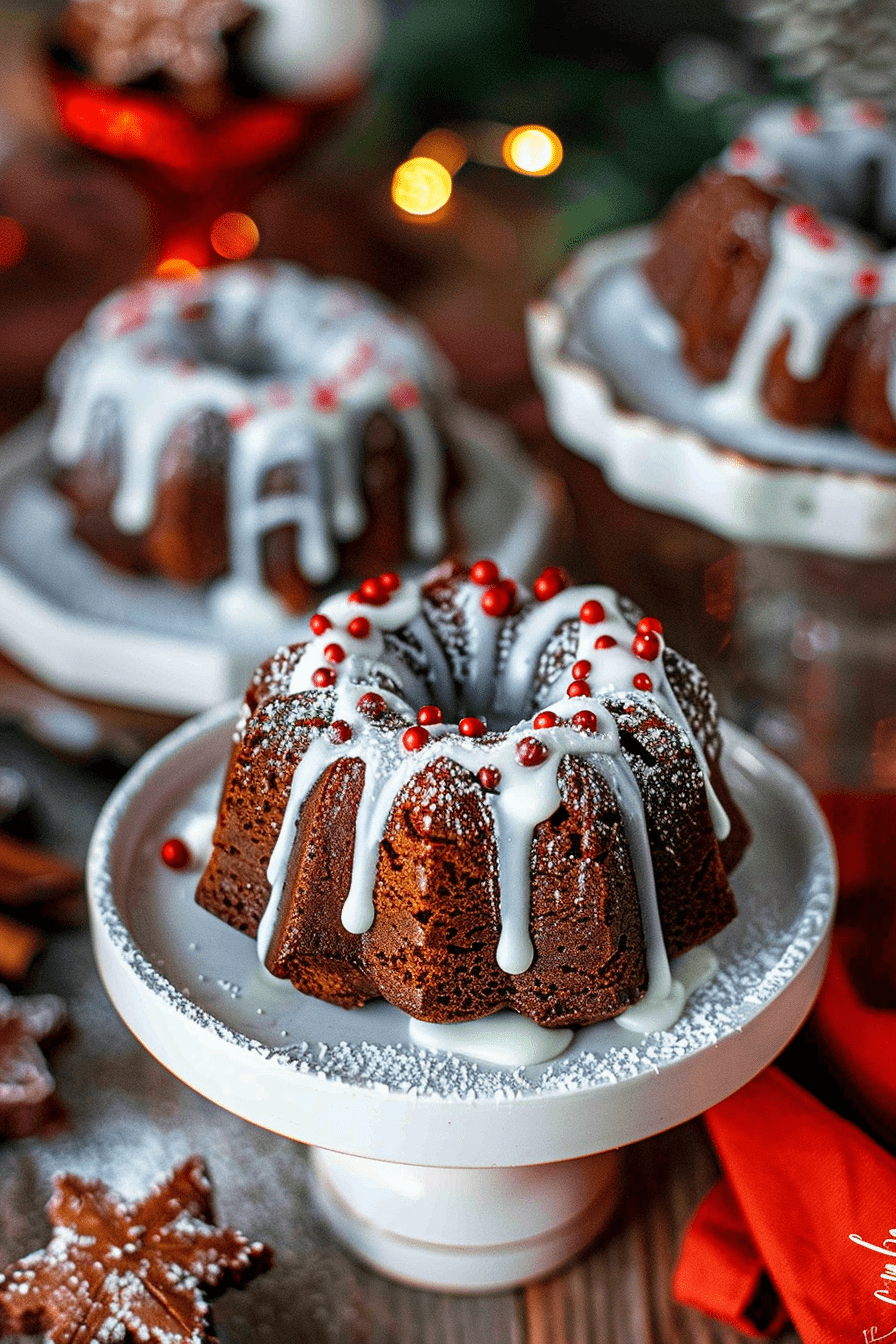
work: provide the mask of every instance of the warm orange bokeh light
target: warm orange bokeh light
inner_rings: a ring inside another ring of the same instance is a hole
[[[171,258],[160,263],[156,270],[156,276],[161,279],[184,281],[198,281],[201,275],[199,268],[189,261],[181,258]]]
[[[228,260],[241,260],[247,258],[257,249],[260,239],[259,231],[254,221],[249,215],[236,211],[223,213],[213,223],[210,232],[211,245],[218,254]]]
[[[450,198],[452,190],[451,174],[442,164],[429,157],[415,157],[404,162],[396,169],[392,183],[392,199],[400,209],[411,215],[424,216],[433,214],[443,207]]]
[[[8,269],[19,263],[23,258],[27,249],[27,238],[24,230],[20,223],[9,216],[0,216],[0,269]]]
[[[468,146],[460,134],[448,128],[435,128],[424,135],[414,146],[411,152],[412,158],[424,157],[434,160],[445,168],[452,176],[457,173],[467,160],[469,153]]]
[[[562,143],[554,132],[543,126],[530,125],[514,128],[504,139],[502,152],[505,163],[513,170],[527,175],[538,176],[550,174],[560,165],[563,155]]]

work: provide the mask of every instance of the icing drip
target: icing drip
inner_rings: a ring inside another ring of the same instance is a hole
[[[58,362],[52,377],[61,405],[49,445],[56,462],[71,466],[95,451],[98,428],[120,446],[120,480],[111,506],[118,529],[136,535],[150,527],[155,513],[162,458],[173,432],[192,414],[211,411],[228,419],[233,437],[228,459],[230,569],[235,585],[257,593],[265,588],[260,545],[272,530],[285,524],[296,526],[296,563],[314,584],[329,581],[338,571],[337,543],[357,538],[367,523],[361,483],[365,428],[374,413],[384,412],[399,428],[409,457],[408,545],[422,559],[434,559],[445,548],[443,451],[433,417],[448,387],[439,357],[420,332],[359,286],[315,278],[283,264],[225,266],[205,275],[199,285],[154,282],[114,295],[98,308]],[[293,484],[280,494],[262,495],[271,472],[280,467],[293,471]]]
[[[735,419],[761,414],[761,393],[771,353],[785,335],[790,335],[785,364],[793,377],[807,381],[820,374],[832,337],[847,317],[864,305],[855,283],[857,273],[875,259],[875,253],[858,235],[820,225],[804,207],[777,210],[771,220],[772,258],[752,312],[728,374],[724,381],[706,390],[703,401],[716,416]]]
[[[637,639],[612,590],[602,587],[568,590],[526,609],[517,625],[514,657],[495,673],[502,622],[482,610],[483,586],[464,582],[455,597],[468,629],[476,675],[469,691],[474,708],[491,703],[505,710],[524,701],[539,656],[564,621],[578,619],[577,652],[539,697],[543,722],[523,721],[500,733],[465,733],[454,726],[430,720],[409,746],[407,730],[364,712],[363,693],[373,690],[387,710],[409,722],[411,703],[422,703],[426,689],[412,671],[386,648],[384,631],[425,631],[420,588],[406,583],[380,605],[367,605],[339,597],[327,601],[316,618],[324,629],[306,643],[288,681],[290,695],[309,690],[336,647],[338,654],[330,684],[330,723],[339,722],[348,730],[339,738],[325,731],[313,739],[294,772],[283,823],[269,863],[270,899],[258,932],[259,958],[265,963],[279,924],[287,871],[302,806],[324,771],[338,760],[356,759],[364,762],[364,779],[356,818],[351,880],[342,911],[342,924],[351,934],[365,934],[375,919],[373,897],[381,838],[403,789],[429,763],[444,758],[495,784],[483,790],[497,849],[500,893],[500,932],[495,961],[508,975],[522,974],[535,958],[530,933],[531,846],[535,829],[555,813],[562,799],[557,774],[565,756],[585,757],[603,775],[616,797],[633,864],[646,948],[648,988],[644,999],[619,1018],[634,1030],[664,1029],[678,1017],[684,1002],[684,989],[671,973],[663,937],[641,791],[621,749],[616,721],[600,695],[618,690],[635,699],[650,694],[690,739],[702,770],[716,833],[726,835],[729,823],[709,783],[706,759],[675,697],[663,667],[661,634],[651,627],[650,660],[636,653]],[[563,694],[573,666],[586,658],[590,666],[588,693],[571,700]],[[603,610],[602,620],[590,623],[577,618],[584,601]],[[592,720],[588,730],[567,720],[584,710]],[[352,636],[348,627],[361,611],[365,619],[362,634]],[[652,692],[633,689],[649,666]],[[450,691],[451,675],[443,657],[444,691]],[[401,688],[402,696],[384,687],[384,676]]]

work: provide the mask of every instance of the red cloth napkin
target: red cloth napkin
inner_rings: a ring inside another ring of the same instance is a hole
[[[678,1298],[755,1336],[776,1332],[790,1318],[805,1344],[832,1344],[835,1340],[867,1344],[896,1339],[896,1161],[857,1127],[840,1118],[773,1066],[706,1114],[706,1122],[725,1176],[701,1207],[688,1232],[673,1285]]]

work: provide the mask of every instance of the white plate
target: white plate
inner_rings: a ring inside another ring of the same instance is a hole
[[[527,322],[531,362],[555,433],[567,447],[598,465],[615,491],[631,502],[695,522],[732,541],[776,544],[862,559],[896,556],[896,454],[884,452],[846,432],[795,430],[763,420],[761,458],[754,445],[755,425],[715,427],[707,420],[700,387],[687,375],[677,354],[677,331],[640,276],[637,263],[651,248],[651,230],[641,229],[604,237],[579,251],[546,298],[530,306]]]
[[[685,1120],[736,1090],[778,1053],[808,1013],[823,975],[836,885],[833,848],[816,804],[797,776],[750,737],[730,726],[725,728],[727,778],[753,829],[753,842],[733,878],[741,913],[712,943],[720,966],[712,981],[693,993],[680,1020],[668,1031],[639,1037],[611,1022],[580,1029],[568,1051],[549,1065],[511,1071],[412,1046],[407,1016],[381,1000],[350,1012],[274,984],[259,968],[255,943],[194,904],[197,872],[174,873],[159,862],[160,845],[169,834],[210,835],[235,713],[231,705],[188,723],[153,749],[128,775],[107,803],[93,838],[88,868],[93,941],[101,975],[117,1011],[147,1048],[183,1081],[228,1110],[276,1132],[346,1154],[422,1166],[456,1167],[523,1166],[576,1158],[629,1143]]]
[[[158,579],[121,574],[104,565],[87,547],[71,536],[69,507],[45,485],[36,466],[46,442],[47,416],[38,412],[0,443],[0,649],[49,687],[71,694],[151,710],[189,715],[242,692],[256,664],[279,644],[298,637],[305,622],[279,614],[253,627],[221,621],[206,590],[179,587]],[[465,483],[456,503],[469,555],[490,554],[505,571],[526,579],[542,564],[562,507],[562,489],[554,478],[530,465],[512,436],[498,421],[468,406],[458,406],[452,430]]]

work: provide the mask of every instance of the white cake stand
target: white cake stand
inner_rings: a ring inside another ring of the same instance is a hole
[[[566,447],[600,467],[612,489],[629,502],[692,521],[731,541],[788,547],[863,560],[896,557],[896,457],[844,432],[789,429],[764,420],[762,455],[751,451],[753,428],[720,424],[714,434],[698,388],[682,368],[677,326],[654,299],[637,266],[651,248],[652,230],[644,228],[605,236],[579,250],[546,297],[530,306],[527,318],[530,359],[555,434]],[[600,304],[588,304],[596,286],[600,292]]]
[[[611,1022],[577,1031],[569,1049],[549,1065],[511,1071],[411,1045],[408,1017],[380,1000],[352,1012],[310,999],[272,981],[259,966],[254,943],[198,907],[192,900],[198,871],[172,872],[159,862],[160,845],[172,833],[185,837],[197,856],[209,838],[232,730],[232,705],[193,720],[159,744],[132,770],[109,800],[93,837],[88,869],[93,941],[100,973],[116,1009],[147,1049],[189,1086],[253,1123],[311,1145],[318,1201],[338,1234],[364,1259],[393,1276],[424,1286],[468,1292],[504,1288],[550,1272],[589,1241],[610,1216],[616,1192],[616,1149],[686,1120],[740,1087],[778,1053],[808,1013],[824,971],[836,881],[831,845],[817,806],[793,773],[742,732],[726,728],[726,773],[755,835],[734,879],[742,913],[713,943],[719,972],[690,998],[682,1017],[670,1031],[641,1037]]]
[[[38,412],[5,438],[0,447],[0,649],[44,684],[68,694],[145,710],[187,715],[202,711],[242,691],[259,660],[306,628],[304,621],[284,614],[275,603],[258,609],[251,621],[244,603],[238,620],[224,620],[214,600],[215,587],[199,589],[178,586],[156,578],[117,573],[72,536],[68,506],[45,484],[38,461],[45,448],[49,421],[46,412]],[[504,570],[526,580],[544,563],[563,508],[563,490],[555,478],[531,465],[510,433],[497,420],[465,405],[454,407],[450,429],[464,482],[455,505],[469,555],[491,555]]]

